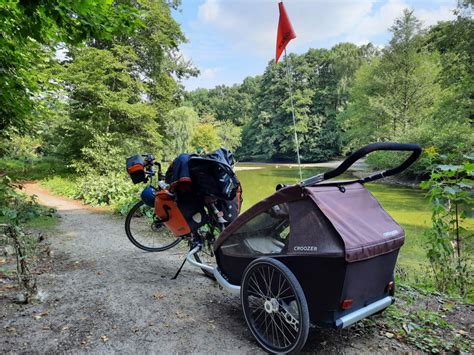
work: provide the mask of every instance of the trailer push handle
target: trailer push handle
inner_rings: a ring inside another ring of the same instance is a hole
[[[364,183],[376,180],[397,174],[403,171],[413,164],[418,159],[422,152],[422,150],[420,146],[416,144],[408,144],[389,142],[378,142],[363,147],[352,154],[347,158],[335,169],[328,172],[317,175],[302,181],[301,186],[308,186],[340,175],[346,171],[357,161],[368,154],[375,151],[412,151],[412,153],[403,163],[396,167],[379,173],[374,174],[359,180],[362,183]]]

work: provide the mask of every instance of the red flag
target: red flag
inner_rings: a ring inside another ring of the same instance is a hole
[[[286,46],[292,39],[297,38],[289,19],[285,8],[281,0],[278,5],[279,5],[279,20],[277,33],[276,52],[276,57],[275,62],[278,63],[279,58],[284,50]]]

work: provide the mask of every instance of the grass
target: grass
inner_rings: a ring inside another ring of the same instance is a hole
[[[45,157],[43,158],[39,158],[32,160],[4,158],[0,158],[0,172],[5,172],[13,180],[41,180],[56,176],[66,176],[71,174],[71,170],[60,159],[52,157]]]
[[[67,167],[61,159],[52,157],[45,157],[32,160],[22,160],[7,158],[0,159],[0,164],[1,170],[9,176],[13,181],[23,181],[34,180],[39,181],[42,186],[48,189],[54,194],[71,198],[75,198],[78,193],[76,184],[77,176],[74,171]]]
[[[469,334],[469,326],[462,318],[464,310],[468,310],[469,305],[456,298],[450,298],[444,295],[423,292],[406,285],[398,284],[397,302],[386,310],[383,318],[378,320],[378,327],[383,329],[382,333],[389,334],[398,340],[416,347],[422,351],[431,353],[450,352],[469,352],[471,347],[471,340]],[[365,323],[372,323],[372,319],[365,319]]]
[[[52,177],[44,178],[40,181],[41,186],[45,187],[55,195],[65,196],[71,198],[75,198],[79,194],[77,183],[77,176],[70,174],[71,175],[56,176]]]
[[[41,216],[27,222],[25,225],[27,228],[31,228],[45,231],[49,231],[53,229],[57,224],[58,222],[58,218],[55,214],[51,216]]]

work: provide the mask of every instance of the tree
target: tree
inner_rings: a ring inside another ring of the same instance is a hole
[[[237,126],[241,126],[249,121],[254,112],[255,106],[255,97],[258,93],[260,77],[246,77],[242,84],[237,84],[230,87],[224,85],[220,85],[212,89],[204,89],[200,88],[190,92],[186,93],[184,105],[192,107],[196,110],[200,117],[211,116],[220,121],[230,121]]]
[[[460,126],[455,132],[472,133],[464,141],[456,140],[465,143],[463,147],[457,146],[458,153],[468,153],[474,144],[472,126],[474,122],[473,105],[474,85],[473,47],[474,21],[470,15],[473,9],[472,1],[460,1],[455,12],[457,16],[455,20],[447,22],[441,22],[431,28],[426,37],[425,43],[428,49],[435,53],[439,53],[441,69],[438,74],[438,81],[443,89],[443,95],[440,101],[439,108],[435,115],[437,126],[453,132],[453,126]]]
[[[426,51],[422,44],[422,33],[420,23],[410,10],[405,10],[402,16],[396,20],[391,29],[393,36],[388,47],[384,49],[380,58],[360,68],[350,91],[351,101],[346,111],[338,116],[346,130],[346,140],[352,143],[352,148],[376,140],[401,140],[411,130],[431,118],[436,109],[436,105],[441,90],[436,80],[439,70],[437,56]]]
[[[110,50],[88,47],[71,51],[74,60],[66,64],[63,76],[68,97],[69,117],[65,124],[57,134],[63,137],[63,149],[62,154],[69,159],[77,159],[81,157],[82,149],[90,144],[96,135],[113,133],[117,139],[118,145],[123,145],[123,141],[134,141],[137,145],[146,145],[151,150],[157,150],[161,145],[161,138],[158,132],[158,125],[156,121],[156,109],[151,103],[144,100],[143,96],[146,92],[144,84],[134,71],[137,58],[135,51],[129,46],[115,45]]]
[[[36,1],[3,1],[0,6],[0,69],[0,135],[7,136],[12,129],[20,133],[29,132],[26,128],[34,118],[40,116],[42,106],[38,105],[35,96],[47,86],[50,82],[49,78],[42,73],[42,67],[47,66],[54,54],[54,48],[59,43],[78,44],[89,38],[95,38],[106,39],[118,34],[130,33],[142,24],[135,8],[127,1],[121,1],[119,5],[114,5],[109,1],[95,1],[91,2],[56,0],[40,0]]]
[[[134,0],[135,8],[140,12],[143,23],[132,35],[115,38],[109,45],[113,43],[118,43],[131,46],[137,55],[136,68],[140,73],[143,83],[146,87],[146,94],[149,99],[157,108],[158,119],[161,123],[167,112],[179,105],[182,96],[181,89],[176,80],[196,75],[200,72],[188,61],[184,60],[179,50],[179,46],[187,40],[178,23],[171,14],[171,8],[177,9],[180,4],[178,0],[171,1],[165,0]]]
[[[423,50],[421,43],[422,37],[421,24],[411,11],[405,9],[402,16],[396,20],[390,30],[393,34],[389,47],[384,51],[377,79],[383,83],[385,93],[375,98],[374,104],[378,106],[383,114],[391,120],[392,137],[405,133],[407,129],[415,124],[417,120],[423,119],[430,113],[439,91],[434,82],[437,72],[436,60]]]
[[[61,134],[64,138],[57,150],[69,158],[80,159],[83,148],[90,146],[90,142],[101,134],[113,134],[114,139],[107,139],[108,143],[118,142],[119,146],[125,142],[134,143],[136,147],[146,145],[148,150],[158,152],[162,144],[162,137],[166,129],[170,130],[166,123],[167,113],[178,105],[181,90],[175,79],[195,74],[194,68],[179,58],[178,46],[186,40],[178,24],[171,15],[170,7],[178,6],[179,2],[142,0],[132,1],[133,9],[139,14],[143,25],[136,28],[133,33],[104,38],[90,38],[85,48],[69,48],[68,57],[63,64],[65,69],[62,77],[69,110],[68,118],[61,117],[65,124]],[[178,142],[172,154],[184,147]],[[99,63],[96,58],[102,58]],[[188,148],[188,141],[184,149]]]
[[[329,50],[323,49],[311,49],[302,56],[290,55],[293,80],[294,101],[296,125],[303,161],[325,160],[340,153],[341,145],[341,133],[335,116],[346,108],[349,97],[348,88],[357,69],[372,56],[371,46],[358,47],[352,44],[342,43]],[[270,62],[260,80],[258,89],[255,95],[256,104],[251,119],[243,127],[243,140],[247,143],[237,152],[245,156],[262,156],[267,159],[295,159],[296,155],[289,90],[285,66]]]
[[[199,121],[198,116],[192,108],[186,107],[181,107],[173,110],[168,113],[165,120],[165,130],[164,130],[166,139],[165,150],[165,156],[168,160],[172,160],[178,155],[182,153],[188,152],[192,149],[192,145],[191,141],[193,137],[193,133]]]
[[[217,131],[214,126],[208,123],[204,123],[206,124],[201,124],[197,126],[194,130],[191,141],[191,145],[194,150],[201,148],[205,150],[206,152],[210,152],[218,148],[221,144]]]
[[[241,133],[242,129],[234,124],[230,121],[222,121],[217,125],[218,131],[218,135],[221,142],[223,146],[233,151],[234,151],[241,146]]]

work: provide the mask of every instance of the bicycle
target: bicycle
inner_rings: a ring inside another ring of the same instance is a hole
[[[126,234],[131,243],[138,248],[148,252],[160,252],[171,249],[183,241],[187,241],[190,249],[199,248],[199,252],[194,254],[194,259],[200,264],[215,264],[215,259],[213,249],[213,244],[216,238],[223,230],[226,222],[222,217],[222,213],[217,208],[215,204],[216,200],[211,198],[206,198],[204,205],[208,222],[195,231],[180,237],[176,237],[167,227],[164,220],[155,214],[154,207],[154,201],[149,197],[144,196],[145,191],[152,192],[151,197],[160,191],[169,189],[169,185],[165,181],[165,176],[162,172],[161,163],[156,161],[152,154],[143,154],[145,179],[147,186],[142,194],[142,199],[135,204],[128,213],[125,220],[125,228]],[[205,268],[201,268],[205,275],[214,279],[213,273]],[[157,184],[153,184],[155,177],[157,178]]]

